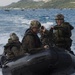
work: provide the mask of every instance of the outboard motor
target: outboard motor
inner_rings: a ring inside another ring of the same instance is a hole
[[[71,75],[75,73],[75,68],[74,70],[75,64],[74,66],[75,61],[74,63],[73,58],[75,58],[75,56],[70,54],[70,53],[67,52],[63,49],[61,49],[52,47],[48,50],[43,50],[35,54],[29,54],[25,56],[21,57],[20,58],[15,60],[9,61],[4,65],[6,66],[2,68],[3,75]]]

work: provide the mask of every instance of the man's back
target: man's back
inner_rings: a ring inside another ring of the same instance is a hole
[[[36,48],[42,47],[41,46],[42,44],[39,38],[36,34],[32,33],[31,30],[28,30],[24,36],[22,42],[22,47],[25,51],[26,52],[30,52],[35,49],[36,51],[37,49]]]

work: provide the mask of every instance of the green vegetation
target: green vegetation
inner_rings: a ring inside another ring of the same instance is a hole
[[[7,6],[7,8],[12,8],[10,7],[15,8],[38,8],[44,4],[44,2],[40,1],[41,2],[30,1],[22,0],[24,1],[20,1],[16,3],[12,3],[11,5]]]
[[[74,4],[75,0],[53,0],[51,1],[50,1],[46,3],[43,4],[42,8],[75,8],[75,2]]]
[[[49,0],[49,2],[46,2],[46,3],[42,1],[36,2],[32,0],[22,0],[16,3],[12,3],[11,5],[6,6],[6,8],[12,8],[10,7],[15,8],[75,8],[75,0],[53,0],[51,1]]]

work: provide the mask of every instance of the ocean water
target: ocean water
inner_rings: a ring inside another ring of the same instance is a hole
[[[19,36],[20,42],[22,39],[26,29],[29,27],[31,20],[34,20],[35,19],[40,21],[42,25],[43,25],[48,29],[53,25],[55,25],[56,24],[54,18],[55,20],[55,16],[59,13],[63,14],[65,17],[65,21],[70,22],[71,25],[75,27],[75,9],[27,9],[23,11],[21,10],[11,10],[7,11],[3,10],[0,10],[0,54],[4,53],[3,52],[4,46],[6,44],[9,37],[10,33],[14,32]],[[72,31],[72,37],[71,37],[73,41],[71,48],[74,52],[75,54],[75,29],[73,30]],[[2,75],[1,71],[0,70],[0,75]]]

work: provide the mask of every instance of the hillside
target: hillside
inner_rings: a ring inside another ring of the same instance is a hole
[[[38,8],[44,4],[44,2],[42,1],[37,2],[30,0],[22,0],[16,3],[13,3],[5,7],[8,8],[12,8],[10,7],[15,8]]]
[[[47,2],[42,1],[36,2],[32,0],[22,0],[16,3],[13,3],[5,7],[8,8],[12,8],[10,7],[15,8],[75,8],[75,0],[50,0]]]
[[[42,8],[75,8],[75,0],[54,0],[50,1],[46,3],[45,2],[42,6]]]

